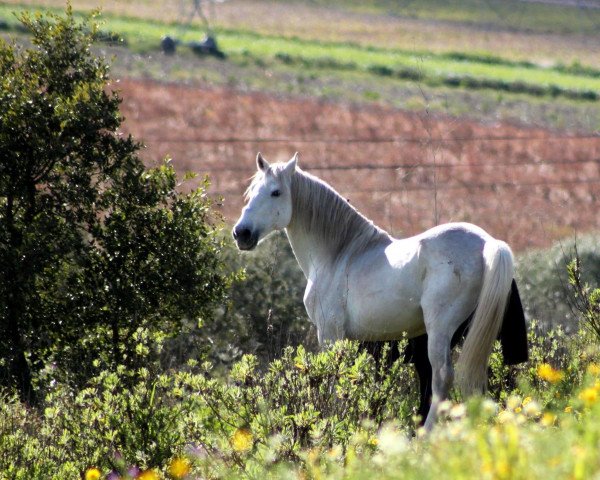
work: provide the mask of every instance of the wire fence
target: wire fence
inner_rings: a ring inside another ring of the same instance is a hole
[[[258,144],[283,143],[292,145],[301,144],[383,144],[406,143],[418,144],[427,147],[454,143],[489,142],[527,142],[538,141],[545,142],[591,140],[598,140],[597,148],[600,153],[600,135],[592,134],[585,135],[517,136],[439,137],[395,137],[373,138],[308,138],[276,137],[264,138],[260,137],[246,138],[227,137],[223,138],[152,138],[152,144],[232,144],[245,143]],[[583,158],[567,159],[563,158],[535,159],[500,162],[481,161],[475,162],[446,162],[382,163],[367,162],[355,163],[302,163],[306,170],[391,170],[425,168],[445,169],[462,168],[487,168],[510,167],[556,165],[567,165],[600,164],[600,157],[593,153],[593,158]],[[246,166],[211,166],[211,172],[244,172],[252,170],[252,165]]]
[[[303,163],[303,168],[307,170],[342,170],[395,170],[424,168],[428,169],[439,168],[447,169],[458,168],[487,168],[510,167],[533,166],[558,165],[564,165],[568,166],[573,165],[596,164],[600,165],[600,157],[591,159],[576,159],[572,160],[560,159],[556,159],[533,161],[491,162],[461,163],[433,162],[380,164],[374,163],[346,164],[317,164]],[[253,170],[252,166],[217,166],[210,168],[211,172],[248,172]]]
[[[566,167],[571,170],[562,173],[577,174],[577,168],[597,165],[596,176],[582,178],[538,179],[524,178],[507,181],[481,182],[457,179],[451,182],[444,182],[434,178],[417,184],[396,179],[393,188],[385,187],[359,188],[337,185],[340,190],[359,194],[363,193],[384,194],[401,192],[466,189],[517,189],[551,186],[557,187],[600,184],[600,135],[592,134],[537,135],[483,136],[463,136],[445,137],[423,136],[419,137],[405,136],[367,138],[355,137],[334,138],[270,137],[176,138],[152,138],[152,144],[192,144],[200,146],[219,144],[243,144],[247,143],[255,145],[276,143],[293,145],[308,144],[347,144],[356,147],[357,144],[397,144],[408,143],[420,145],[427,148],[459,143],[516,142],[586,142],[592,145],[587,145],[570,158],[530,158],[502,161],[480,161],[470,162],[434,160],[411,162],[388,161],[379,163],[375,162],[343,163],[338,161],[312,162],[302,162],[303,168],[308,171],[322,171],[326,172],[345,171],[395,171],[399,172],[423,169],[439,171],[457,169],[488,169],[556,166]],[[206,166],[209,174],[251,174],[254,169],[253,162],[247,162],[243,165],[214,164]],[[238,194],[241,187],[235,189],[227,188],[214,190],[220,195]]]
[[[513,135],[445,135],[433,133],[419,136],[330,136],[252,135],[169,138],[167,134],[151,136],[151,144],[164,152],[171,149],[176,158],[188,158],[194,169],[200,167],[212,177],[211,193],[215,196],[225,218],[234,221],[243,202],[242,194],[256,168],[248,153],[270,149],[281,158],[282,152],[301,151],[301,168],[326,180],[363,213],[394,234],[414,233],[444,221],[470,221],[484,226],[519,249],[545,245],[548,240],[577,232],[592,231],[600,227],[600,218],[597,213],[600,203],[600,134],[526,133]]]
[[[296,137],[251,137],[193,138],[152,138],[152,143],[156,144],[167,143],[187,143],[206,144],[217,143],[221,144],[232,143],[278,143],[301,144],[321,143],[348,144],[362,143],[366,144],[389,143],[411,143],[427,145],[434,144],[482,142],[543,141],[588,140],[600,140],[600,134],[590,134],[574,135],[566,134],[548,136],[542,135],[520,136],[475,136],[463,137],[459,136],[445,137],[424,136],[420,137],[404,137],[400,136],[388,137],[314,137],[310,138]]]

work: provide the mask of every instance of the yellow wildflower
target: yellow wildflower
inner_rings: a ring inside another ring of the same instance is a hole
[[[150,469],[142,472],[135,478],[138,480],[160,480],[159,476],[154,470]]]
[[[591,363],[587,368],[587,373],[594,376],[599,376],[600,374],[600,365],[599,365],[595,363]]]
[[[176,479],[182,479],[190,473],[191,468],[191,464],[189,460],[185,458],[176,458],[171,461],[168,470],[170,476]]]
[[[368,439],[368,444],[372,446],[377,446],[379,444],[379,440],[375,437],[374,438],[373,436]]]
[[[573,410],[572,406],[567,406],[564,408],[564,412],[567,413],[571,413]]]
[[[528,396],[524,398],[522,402],[522,406],[524,407],[530,403],[533,400],[531,396]]]
[[[505,460],[501,460],[497,462],[496,467],[496,471],[497,475],[501,478],[506,477],[508,476],[511,470],[511,467],[509,463]]]
[[[598,392],[596,388],[591,387],[584,389],[579,395],[579,399],[583,400],[586,405],[589,406],[595,403],[598,399]]]
[[[158,473],[152,469],[150,469],[144,471],[138,475],[137,480],[160,480]]]
[[[564,375],[561,371],[554,369],[550,364],[544,363],[539,365],[537,371],[537,375],[542,379],[547,381],[551,383],[556,383],[562,379]]]
[[[307,370],[307,365],[301,362],[297,362],[296,361],[295,366],[298,370],[303,371]]]
[[[231,438],[231,443],[234,450],[238,452],[243,452],[251,449],[253,444],[253,436],[251,431],[247,428],[242,427],[237,429],[234,433]]]
[[[98,480],[100,479],[102,474],[101,474],[100,470],[94,467],[93,468],[89,468],[85,473],[85,480]]]
[[[540,423],[544,426],[548,427],[554,425],[554,424],[556,420],[556,416],[553,414],[549,412],[545,412],[542,417]]]

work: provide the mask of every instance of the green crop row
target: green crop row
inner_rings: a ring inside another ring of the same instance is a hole
[[[540,96],[563,96],[569,98],[596,101],[600,95],[600,71],[578,64],[569,66],[541,67],[529,62],[515,62],[492,55],[460,52],[440,54],[358,46],[350,43],[318,42],[278,36],[270,36],[244,31],[222,30],[217,32],[219,46],[232,62],[250,58],[258,62],[271,62],[275,66],[282,64],[331,72],[353,70],[365,72],[370,74],[420,82],[433,86],[443,85],[449,87],[468,89],[486,89]],[[106,16],[104,20],[104,39],[127,46],[136,51],[150,51],[160,49],[160,39],[166,35],[176,38],[184,45],[188,42],[201,40],[203,33],[200,29],[133,18]],[[16,7],[0,5],[0,18],[5,18],[5,28],[12,28],[18,22],[9,15]],[[120,36],[121,42],[114,42]]]

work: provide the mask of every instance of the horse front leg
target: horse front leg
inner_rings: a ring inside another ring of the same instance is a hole
[[[428,336],[426,334],[410,339],[405,352],[405,362],[413,362],[419,381],[419,390],[420,394],[419,405],[417,413],[420,418],[420,424],[423,425],[428,415],[432,399],[432,370],[427,351]],[[407,351],[411,352],[407,356]]]

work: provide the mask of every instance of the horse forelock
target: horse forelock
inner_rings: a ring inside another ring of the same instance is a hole
[[[251,199],[255,191],[267,175],[272,175],[277,178],[282,171],[286,164],[281,163],[277,163],[270,166],[266,172],[260,170],[256,172],[250,179],[250,183],[244,193],[244,198],[246,202]]]
[[[252,197],[255,190],[260,182],[262,181],[263,173],[259,171],[257,171],[250,179],[250,183],[248,187],[246,189],[244,193],[244,199],[247,203],[251,197]]]
[[[292,177],[291,185],[292,195],[292,223],[308,232],[315,234],[325,242],[335,256],[346,250],[361,250],[376,242],[389,238],[388,234],[361,214],[345,199],[329,185],[322,180],[297,168]]]

